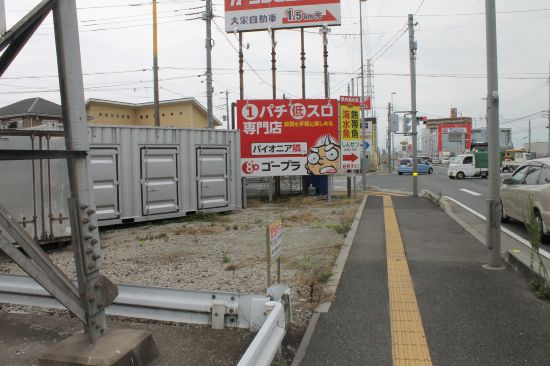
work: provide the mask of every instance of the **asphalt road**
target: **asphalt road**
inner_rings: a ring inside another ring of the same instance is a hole
[[[460,180],[454,179],[449,179],[447,175],[447,167],[434,166],[434,173],[430,175],[420,175],[418,179],[418,185],[419,191],[425,189],[437,194],[450,197],[460,202],[481,214],[487,216],[486,201],[489,197],[489,180],[480,178],[469,178]],[[412,192],[413,179],[411,175],[403,175],[399,176],[396,172],[391,174],[373,175],[367,176],[367,186],[375,186],[382,189],[392,189],[407,192]],[[522,223],[513,220],[504,226],[527,240],[528,238],[526,231]],[[335,183],[335,187],[339,189],[345,189],[345,178],[339,178]],[[357,176],[357,189],[361,190],[361,176]],[[546,242],[542,247],[548,251],[550,248],[550,243]]]

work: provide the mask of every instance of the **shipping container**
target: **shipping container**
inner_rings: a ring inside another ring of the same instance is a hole
[[[238,132],[233,130],[221,130],[112,126],[88,126],[91,184],[95,193],[96,209],[100,226],[146,221],[178,217],[195,212],[217,212],[241,209],[241,193],[239,137]],[[26,161],[0,161],[0,201],[34,238],[42,242],[56,241],[71,234],[67,211],[67,199],[70,195],[66,160],[44,160]],[[0,130],[0,149],[53,150],[64,149],[64,140],[62,131],[16,131]]]

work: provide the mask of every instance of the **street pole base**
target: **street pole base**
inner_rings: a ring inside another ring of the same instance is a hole
[[[490,266],[489,264],[483,264],[482,267],[483,268],[487,270],[505,270],[506,268],[506,267],[502,265],[497,267]]]
[[[93,344],[91,344],[87,335],[83,333],[79,333],[71,336],[51,347],[43,354],[39,357],[39,366],[66,366],[89,365],[97,365],[108,366],[112,365],[123,366],[145,366],[150,364],[159,354],[152,336],[149,332],[139,330],[123,329],[110,329]]]

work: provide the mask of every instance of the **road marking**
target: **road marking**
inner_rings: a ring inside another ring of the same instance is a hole
[[[476,192],[463,188],[459,190],[461,190],[461,191],[465,192],[474,196],[481,196],[482,194]]]
[[[387,261],[388,281],[392,344],[392,352],[393,366],[418,365],[432,366],[432,364],[412,281],[396,216],[390,196],[383,196]]]
[[[528,248],[533,249],[531,243],[517,234],[508,229],[501,225],[501,231],[528,247]],[[445,198],[454,202],[482,220],[486,221],[486,217],[478,212],[469,207],[457,200],[451,197],[447,196],[442,196]],[[544,256],[545,258],[550,259],[550,253],[543,249],[539,249],[540,254]]]

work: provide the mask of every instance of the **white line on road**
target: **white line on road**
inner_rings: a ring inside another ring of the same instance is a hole
[[[501,231],[505,233],[531,249],[533,249],[531,243],[515,233],[501,225]],[[451,200],[471,213],[485,221],[486,221],[486,216],[485,216],[465,205],[457,200],[452,198],[448,196],[443,196],[447,199]],[[550,259],[550,253],[543,249],[539,249],[539,251],[542,255],[548,259]]]
[[[461,191],[465,192],[474,196],[481,196],[482,194],[476,192],[463,188],[459,190],[461,190]]]

